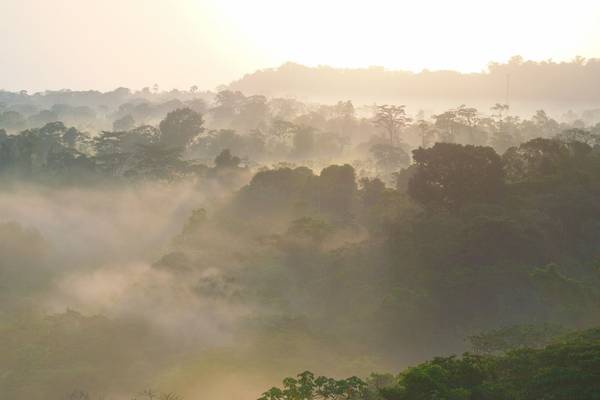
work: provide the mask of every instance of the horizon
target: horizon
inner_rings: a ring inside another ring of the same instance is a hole
[[[0,327],[0,400],[521,400],[600,400],[600,24],[600,1],[482,0],[302,0],[0,0]]]
[[[4,49],[0,59],[4,72],[0,78],[0,88],[11,91],[31,91],[69,89],[76,90],[105,90],[118,87],[142,88],[156,84],[163,89],[198,87],[211,90],[220,85],[227,84],[251,72],[292,62],[312,67],[326,65],[335,68],[365,68],[376,65],[386,69],[419,72],[423,70],[453,70],[465,73],[482,72],[491,61],[501,62],[516,54],[533,61],[549,60],[567,61],[579,56],[593,58],[600,56],[600,30],[595,23],[600,17],[600,5],[590,6],[589,1],[575,0],[566,5],[510,1],[489,11],[489,2],[458,1],[452,4],[431,0],[418,3],[379,1],[349,4],[337,0],[324,4],[310,0],[299,7],[291,3],[266,0],[250,4],[228,1],[179,0],[170,4],[137,0],[122,3],[115,0],[82,3],[71,0],[48,3],[41,0],[6,0],[0,7],[6,21],[0,29],[0,42]],[[542,11],[544,18],[536,16]]]
[[[158,85],[159,89],[157,93],[167,93],[174,90],[183,92],[190,91],[193,86],[197,86],[198,92],[210,92],[215,93],[228,86],[240,81],[249,76],[262,72],[273,71],[277,71],[288,65],[293,65],[315,70],[322,69],[331,69],[341,71],[368,71],[370,70],[394,73],[410,73],[416,75],[424,73],[444,73],[449,72],[461,75],[490,75],[489,67],[494,64],[503,65],[507,65],[513,60],[520,58],[522,64],[531,63],[544,64],[542,63],[557,64],[572,64],[581,63],[585,65],[591,61],[600,61],[600,57],[592,57],[588,58],[580,55],[576,55],[569,59],[559,60],[550,58],[541,60],[526,59],[518,55],[514,55],[505,60],[490,60],[485,67],[477,71],[462,71],[454,69],[432,69],[424,68],[418,71],[398,68],[388,68],[382,65],[374,65],[355,67],[340,67],[326,64],[310,65],[288,60],[276,66],[270,67],[259,68],[249,72],[243,73],[227,82],[220,83],[213,87],[203,87],[196,85],[191,85],[187,87],[162,87]],[[41,88],[36,90],[30,89],[8,89],[4,87],[0,87],[0,92],[4,92],[17,93],[24,90],[29,95],[42,94],[48,92],[59,92],[63,91],[82,92],[92,91],[106,93],[114,91],[121,88],[129,89],[132,93],[140,92],[146,89],[152,89],[153,84],[149,84],[144,86],[138,87],[129,86],[125,85],[103,88],[84,87],[80,88],[69,87]]]

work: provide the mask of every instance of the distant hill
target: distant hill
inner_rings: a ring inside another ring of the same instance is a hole
[[[362,103],[402,102],[408,104],[424,104],[434,107],[442,103],[492,104],[505,102],[509,82],[509,100],[512,105],[537,107],[541,103],[565,110],[565,107],[599,107],[600,101],[600,59],[589,59],[577,58],[570,62],[540,62],[526,61],[517,56],[506,63],[491,63],[486,72],[465,74],[453,71],[423,71],[418,73],[386,70],[382,66],[358,69],[341,69],[324,66],[309,67],[293,63],[287,63],[277,68],[259,70],[230,84],[228,88],[248,94],[261,94],[269,96],[290,96],[318,101],[335,101],[341,99],[350,99]]]

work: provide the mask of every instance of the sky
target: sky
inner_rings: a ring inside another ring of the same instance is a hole
[[[0,0],[0,89],[37,91],[49,89],[110,90],[120,86],[136,89],[157,84],[162,90],[187,89],[193,85],[209,91],[258,69],[276,67],[288,61],[314,66],[355,67],[383,66],[388,69],[420,70],[452,69],[467,72],[483,71],[490,61],[505,61],[515,54],[534,60],[571,60],[577,55],[589,58],[600,57],[600,0],[501,0],[411,0],[152,0]]]

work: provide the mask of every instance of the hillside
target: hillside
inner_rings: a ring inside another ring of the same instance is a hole
[[[230,84],[228,88],[248,94],[261,94],[271,96],[288,96],[323,101],[336,101],[340,99],[351,99],[359,103],[384,102],[382,101],[425,104],[429,106],[463,103],[488,105],[505,102],[507,93],[507,76],[509,81],[509,101],[516,107],[527,108],[545,106],[551,109],[558,107],[597,107],[600,103],[600,93],[596,88],[600,87],[600,59],[585,60],[578,58],[571,62],[525,61],[520,57],[513,57],[508,63],[491,63],[485,72],[464,74],[454,71],[423,71],[418,73],[387,70],[381,67],[374,67],[359,69],[339,69],[325,66],[309,67],[293,63],[287,63],[277,68],[259,70]]]

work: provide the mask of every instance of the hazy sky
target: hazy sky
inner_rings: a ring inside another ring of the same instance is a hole
[[[350,67],[381,65],[391,69],[456,69],[464,71],[481,71],[490,60],[504,61],[517,53],[528,59],[570,60],[575,56],[600,57],[600,0],[543,1],[533,0],[412,0],[367,0],[72,0],[0,0],[0,88],[9,90],[74,89],[110,89],[120,86],[139,88],[157,83],[162,89],[187,88],[194,84],[204,89],[213,89],[256,69],[277,66],[288,60],[305,64]]]

